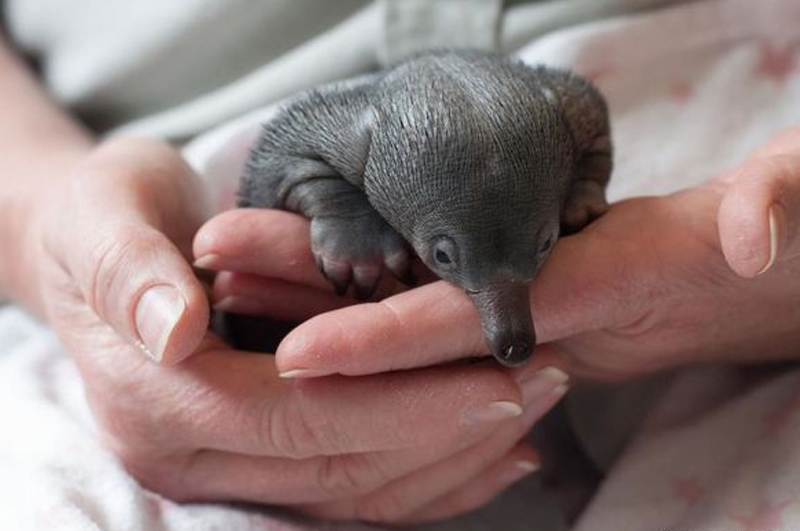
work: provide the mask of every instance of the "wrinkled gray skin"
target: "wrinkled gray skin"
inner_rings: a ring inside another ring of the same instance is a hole
[[[519,366],[530,357],[535,341],[529,301],[529,284],[549,254],[560,232],[576,231],[606,210],[605,189],[611,170],[611,144],[605,103],[599,93],[586,81],[566,71],[531,67],[500,56],[475,52],[442,52],[420,55],[385,72],[305,92],[264,126],[241,180],[240,205],[291,210],[311,218],[312,250],[322,271],[341,294],[352,283],[359,298],[370,298],[384,266],[404,281],[411,282],[407,241],[425,264],[444,279],[465,289],[478,309],[487,341],[495,357],[506,366]]]

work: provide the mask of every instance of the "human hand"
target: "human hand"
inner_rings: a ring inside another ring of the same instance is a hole
[[[336,377],[295,380],[290,372],[279,375],[273,357],[248,355],[260,367],[249,372],[259,376],[251,388],[262,395],[263,443],[270,447],[246,449],[269,457],[249,458],[261,470],[257,492],[250,491],[245,499],[295,506],[300,511],[325,518],[407,523],[445,518],[480,506],[537,467],[538,455],[522,438],[533,423],[554,405],[565,390],[563,375],[555,371],[509,373],[493,365],[467,365],[389,372],[391,366],[414,353],[399,353],[394,360],[377,351],[373,355],[382,360],[373,373],[356,378]],[[309,249],[309,221],[284,211],[241,209],[221,214],[203,226],[195,241],[196,264],[219,271],[213,292],[224,308],[284,320],[299,320],[355,302],[338,296],[317,269]],[[380,288],[386,290],[397,288],[390,280]]]
[[[202,191],[197,178],[169,146],[150,141],[112,140],[90,155],[63,188],[54,188],[40,204],[32,245],[37,249],[41,295],[51,323],[78,366],[101,435],[132,475],[148,488],[177,500],[257,502],[290,506],[315,516],[391,522],[429,520],[462,512],[480,504],[536,467],[536,452],[520,439],[529,426],[557,400],[562,381],[552,373],[517,375],[523,384],[495,367],[469,366],[411,371],[358,378],[333,377],[307,381],[280,379],[272,356],[234,350],[206,330],[208,315],[206,296],[187,261],[196,229],[205,215]],[[306,222],[291,214],[239,211],[218,217],[199,232],[194,249],[206,267],[236,268],[227,261],[232,256],[243,270],[273,268],[271,277],[289,289],[267,309],[285,318],[301,319],[342,304],[316,271],[306,245],[294,246],[282,235],[308,231]],[[242,231],[229,232],[227,221],[243,222]],[[162,364],[151,363],[143,349]]]
[[[688,363],[727,361],[753,362],[796,356],[800,333],[800,244],[796,237],[800,214],[800,133],[794,131],[776,138],[742,167],[704,185],[665,197],[636,198],[615,204],[606,215],[576,235],[562,238],[532,287],[532,309],[539,341],[553,343],[554,349],[540,349],[531,364],[535,367],[555,365],[571,374],[594,379],[618,379]],[[318,316],[295,329],[277,349],[277,364],[281,371],[308,371],[308,376],[334,372],[348,375],[369,374],[395,359],[393,369],[445,361],[488,352],[476,313],[463,292],[440,281],[388,298],[380,303],[354,306]],[[773,223],[775,237],[770,237],[770,205],[774,205]],[[771,240],[776,258],[771,261]],[[756,274],[771,263],[766,273]]]
[[[207,297],[189,262],[193,235],[207,215],[207,202],[201,182],[171,147],[160,142],[135,139],[110,140],[89,153],[67,179],[62,179],[46,190],[37,205],[31,246],[36,252],[40,290],[48,318],[83,370],[90,371],[106,362],[105,358],[118,355],[117,351],[135,345],[141,351],[127,363],[144,361],[143,353],[159,363],[173,364],[187,357],[197,348],[207,328],[209,315]]]

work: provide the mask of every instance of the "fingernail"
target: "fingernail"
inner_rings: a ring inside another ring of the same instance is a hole
[[[520,416],[523,411],[522,406],[514,402],[510,401],[501,400],[490,403],[488,406],[478,407],[467,410],[462,413],[462,424],[467,425],[472,425],[495,422]]]
[[[567,384],[561,384],[553,388],[549,394],[541,395],[537,398],[533,399],[530,403],[526,403],[524,412],[522,416],[522,424],[526,426],[532,426],[548,413],[559,401],[565,395],[569,388]]]
[[[760,275],[764,273],[771,268],[775,261],[777,255],[780,232],[779,223],[776,209],[779,208],[775,205],[772,205],[769,210],[768,218],[769,226],[770,249],[770,253],[768,261],[764,266],[757,274]]]
[[[186,309],[186,303],[182,295],[175,287],[168,285],[159,285],[150,288],[142,295],[136,308],[135,317],[135,322],[140,341],[140,348],[157,363],[161,361],[168,342],[176,324],[180,320]]]
[[[540,468],[540,464],[536,462],[528,460],[519,460],[514,462],[499,474],[498,481],[502,484],[511,484],[539,470]]]
[[[297,378],[309,378],[326,376],[334,374],[334,371],[319,369],[295,369],[279,373],[280,378],[288,379]]]
[[[549,366],[538,371],[530,378],[519,383],[523,398],[523,404],[527,407],[542,398],[548,397],[555,393],[559,393],[563,395],[566,389],[569,378],[565,372],[555,367]]]
[[[213,269],[213,265],[220,260],[220,255],[213,253],[209,253],[198,258],[194,261],[193,266],[200,269]]]

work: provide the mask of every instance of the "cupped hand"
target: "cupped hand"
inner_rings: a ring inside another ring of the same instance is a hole
[[[554,346],[534,354],[533,368],[554,365],[571,374],[594,379],[619,379],[683,364],[726,361],[753,362],[797,357],[800,334],[800,243],[796,230],[800,220],[800,133],[792,131],[776,138],[738,169],[698,187],[664,197],[638,198],[616,203],[606,215],[576,235],[561,240],[531,288],[532,308],[538,339]],[[318,316],[296,328],[277,349],[278,369],[302,376],[330,373],[357,375],[447,361],[488,352],[477,315],[468,298],[458,289],[441,281],[386,298],[379,303],[352,306]]]
[[[565,375],[555,370],[511,374],[491,364],[422,368],[406,363],[406,371],[390,372],[392,361],[377,350],[374,354],[385,362],[371,374],[354,378],[320,373],[278,372],[274,358],[247,354],[263,367],[258,385],[272,396],[262,403],[267,410],[261,427],[272,441],[271,461],[263,463],[261,485],[260,500],[295,506],[307,513],[327,518],[403,523],[436,520],[477,508],[538,467],[538,454],[522,439],[534,422],[546,413],[565,392]],[[195,239],[196,264],[219,272],[214,288],[217,307],[284,320],[300,320],[356,302],[337,295],[318,270],[309,249],[309,221],[291,213],[267,210],[245,209],[223,213],[205,224]],[[399,289],[395,282],[387,278],[380,290]],[[398,357],[413,357],[413,353],[400,353]],[[295,378],[299,376],[329,376],[320,378]]]
[[[175,151],[158,141],[111,139],[88,156],[69,181],[43,199],[32,243],[37,252],[41,294],[51,323],[78,366],[101,435],[131,473],[146,487],[179,501],[241,501],[285,505],[315,516],[388,522],[413,522],[450,516],[478,506],[536,467],[538,456],[521,436],[564,393],[563,376],[555,371],[512,376],[492,366],[479,365],[412,370],[353,378],[337,376],[307,380],[281,378],[272,356],[234,350],[207,330],[209,310],[205,292],[188,262],[196,230],[206,215],[201,184]],[[307,240],[298,246],[284,236],[307,231],[307,222],[289,214],[239,210],[216,218],[198,234],[193,246],[202,266],[259,271],[267,267],[278,295],[263,305],[265,311],[285,318],[302,319],[343,304],[326,287],[310,261]]]
[[[145,356],[164,364],[175,364],[195,351],[203,337],[209,321],[209,309],[205,290],[195,275],[189,262],[193,235],[207,215],[207,199],[200,181],[170,146],[152,140],[120,139],[109,141],[94,149],[72,173],[47,192],[37,208],[40,213],[33,247],[39,251],[38,265],[42,296],[51,323],[88,371],[123,346],[134,345],[140,352],[130,361],[143,361]],[[90,356],[85,352],[87,345],[109,346],[107,355],[100,348]]]

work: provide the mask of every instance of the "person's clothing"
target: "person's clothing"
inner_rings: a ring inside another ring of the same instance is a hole
[[[311,6],[311,1],[249,3],[229,1],[140,2],[130,6],[130,20],[115,20],[106,0],[72,0],[69,4],[43,0],[6,0],[11,36],[39,60],[48,86],[63,103],[103,129],[118,128],[185,139],[204,132],[185,147],[185,156],[216,192],[218,209],[228,208],[243,161],[260,123],[273,108],[252,111],[307,86],[358,73],[407,53],[396,36],[420,31],[414,20],[429,9],[414,1],[368,5],[357,2],[313,2],[318,21],[306,21],[292,10]],[[742,162],[748,153],[775,133],[800,122],[800,4],[787,0],[712,0],[633,14],[621,14],[623,2],[567,1],[541,4],[504,3],[498,38],[487,31],[496,25],[477,23],[484,47],[495,38],[528,62],[570,67],[594,80],[609,101],[616,154],[611,199],[667,192],[700,182]],[[573,422],[587,451],[608,474],[573,531],[711,530],[800,530],[800,369],[788,365],[769,369],[711,368],[686,370],[673,377],[632,438],[628,436],[632,400],[625,385],[594,391],[576,389],[568,397]],[[76,369],[50,332],[15,308],[0,309],[0,503],[0,529],[148,531],[368,529],[354,524],[330,525],[299,520],[277,510],[215,504],[174,504],[141,488],[98,441]],[[535,476],[520,483],[483,510],[425,528],[440,531],[515,530],[564,531],[568,526]],[[243,15],[245,5],[284,47],[266,51],[263,63],[243,52],[240,62],[233,40],[259,39],[257,30],[221,33],[225,16]],[[181,62],[192,42],[198,45],[194,53],[231,61],[224,71],[202,72],[203,63]],[[296,14],[282,24],[265,12],[279,7]],[[499,3],[465,2],[490,17]],[[576,8],[592,4],[607,16],[590,19]],[[392,9],[404,10],[391,30],[385,21]],[[179,3],[194,14],[169,14]],[[214,24],[197,15],[212,7]],[[435,2],[440,10],[447,13],[447,2]],[[162,14],[154,23],[145,13]]]
[[[114,129],[184,140],[254,109],[275,102],[305,88],[370,71],[425,47],[465,46],[511,50],[548,31],[592,18],[669,3],[676,0],[567,0],[543,3],[493,0],[275,0],[140,0],[122,3],[108,0],[4,0],[7,29],[13,42],[40,64],[44,82],[54,97],[83,118],[95,131]]]

